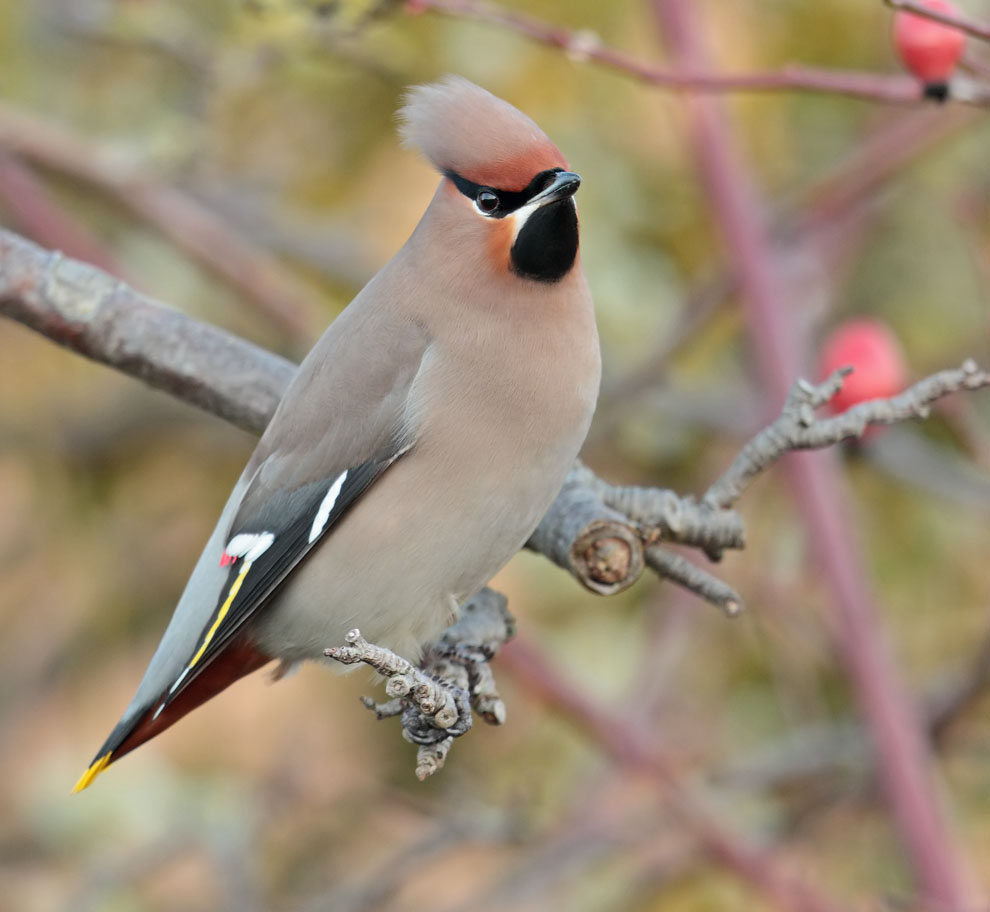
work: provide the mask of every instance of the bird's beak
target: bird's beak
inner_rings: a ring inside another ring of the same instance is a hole
[[[581,178],[576,172],[562,171],[556,174],[552,183],[539,193],[529,200],[528,205],[538,207],[573,196],[581,184]]]

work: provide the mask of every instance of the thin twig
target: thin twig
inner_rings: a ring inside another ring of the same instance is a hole
[[[907,690],[886,643],[861,563],[849,536],[850,525],[832,462],[803,456],[787,461],[788,477],[809,530],[811,546],[836,611],[838,653],[849,672],[877,749],[880,776],[924,901],[936,908],[961,909],[967,905],[968,879],[938,797],[932,773],[930,756]],[[756,362],[768,395],[778,402],[785,398],[798,369],[799,341],[790,320],[789,295],[776,265],[755,182],[737,146],[724,109],[715,98],[690,98],[690,136],[701,179],[723,232],[739,281]],[[651,0],[658,26],[677,63],[687,68],[706,67],[710,61],[697,6],[675,0]]]
[[[684,558],[657,545],[653,545],[646,550],[646,564],[662,578],[672,581],[708,602],[720,608],[730,617],[738,615],[743,607],[743,601],[740,595],[722,581]]]
[[[923,88],[913,77],[860,73],[792,64],[773,71],[732,74],[715,73],[696,67],[660,68],[604,45],[595,33],[588,31],[573,31],[479,0],[407,0],[406,6],[417,13],[426,10],[455,18],[476,20],[494,25],[563,51],[574,61],[590,61],[657,87],[683,91],[717,93],[748,91],[806,91],[841,95],[888,104],[924,103]],[[968,85],[958,92],[953,88],[951,95],[953,99],[980,106],[990,104],[990,93],[977,86]]]
[[[981,40],[990,41],[990,25],[958,13],[948,12],[942,9],[933,8],[921,0],[883,0],[887,5],[897,10],[903,10],[919,16],[957,29]]]
[[[24,233],[46,247],[62,250],[70,256],[81,259],[117,276],[126,278],[120,265],[109,251],[83,223],[60,204],[29,166],[18,157],[0,148],[0,201],[14,224]]]
[[[185,192],[136,169],[132,163],[110,149],[57,124],[0,103],[0,147],[32,161],[92,185],[113,196],[121,204],[164,233],[175,244],[235,288],[289,338],[300,345],[310,343],[321,322],[322,304],[318,295],[277,260]]]
[[[218,331],[206,331],[202,324],[147,300],[97,270],[47,252],[7,232],[0,232],[0,305],[5,313],[22,320],[50,337],[130,373],[152,380],[177,395],[255,429],[263,425],[275,403],[266,408],[246,396],[244,383],[234,381],[232,391],[226,381],[237,370],[252,368],[261,376],[253,378],[269,393],[282,389],[293,371],[292,365]],[[766,868],[766,859],[735,843],[711,820],[706,820],[699,825],[711,853],[776,896],[789,895],[789,885]],[[634,730],[615,719],[611,721],[591,711],[602,734],[608,733],[608,746],[636,766],[653,766],[650,753]],[[815,898],[803,899],[799,908],[827,908]],[[688,819],[694,819],[694,810],[681,808]],[[177,358],[168,352],[180,341]],[[231,365],[220,359],[235,352]],[[127,324],[135,312],[140,315],[136,324]],[[218,390],[223,390],[230,401],[224,404]]]
[[[811,244],[828,234],[840,234],[845,243],[849,242],[849,231],[844,229],[850,218],[865,205],[875,204],[878,191],[925,153],[976,123],[980,113],[969,109],[944,107],[899,114],[862,138],[838,166],[813,179],[811,183],[775,206],[772,231],[776,244],[785,249]],[[685,297],[674,328],[666,328],[656,341],[651,352],[625,374],[603,385],[598,414],[588,441],[592,446],[612,435],[620,418],[636,405],[642,393],[663,383],[669,361],[709,323],[738,285],[729,269],[702,282]]]
[[[17,320],[57,342],[258,434],[264,429],[295,370],[294,364],[221,330],[202,323],[143,296],[95,268],[42,249],[12,233],[0,230],[0,313]],[[985,384],[985,376],[969,364],[958,370],[936,374],[895,399],[866,404],[834,419],[809,420],[804,395],[823,403],[838,380],[819,388],[798,384],[795,400],[769,429],[758,434],[702,500],[651,487],[610,485],[577,461],[564,486],[527,545],[568,570],[583,586],[599,594],[613,594],[631,586],[647,566],[643,549],[660,541],[697,547],[716,561],[724,549],[744,547],[743,519],[729,508],[752,478],[791,448],[827,446],[862,429],[870,421],[891,421],[922,413],[927,402],[958,389],[974,389]],[[732,588],[694,566],[660,553],[651,563],[652,570],[725,609],[742,604]]]
[[[906,112],[898,109],[880,125],[858,139],[847,155],[831,168],[816,176],[810,183],[779,203],[774,214],[774,240],[792,245],[807,235],[814,236],[827,226],[833,228],[866,203],[876,200],[877,194],[918,159],[931,151],[939,144],[956,137],[964,130],[983,121],[981,112],[960,108],[940,107]]]
[[[990,386],[990,374],[978,368],[972,360],[967,359],[958,369],[944,370],[925,378],[894,397],[861,403],[836,416],[824,418],[816,417],[813,410],[827,403],[839,389],[844,375],[850,372],[849,368],[837,371],[819,386],[800,380],[794,384],[779,418],[749,441],[741,450],[725,473],[708,489],[701,502],[713,508],[730,509],[753,480],[786,453],[802,449],[822,449],[848,438],[860,437],[869,425],[891,424],[915,417],[927,417],[930,404],[946,395],[962,390],[974,390]]]
[[[9,231],[0,230],[0,313],[83,355],[117,369],[257,434],[265,428],[296,369],[291,362],[222,330],[203,323],[144,296],[96,268],[43,249]],[[604,506],[589,487],[568,482],[527,544],[563,567],[591,591],[605,595],[629,587],[643,570],[642,546],[636,530],[626,517]]]
[[[806,883],[784,871],[772,855],[749,846],[701,803],[684,784],[674,765],[644,729],[622,711],[600,706],[582,691],[563,678],[542,654],[520,636],[502,650],[500,665],[509,667],[526,688],[528,696],[543,700],[568,717],[595,740],[610,757],[631,771],[655,777],[665,784],[670,808],[681,824],[693,832],[707,855],[723,863],[772,899],[795,912],[837,912],[839,907],[830,899]]]
[[[381,719],[401,715],[403,737],[418,746],[416,775],[421,780],[433,775],[443,767],[454,740],[471,729],[473,708],[489,724],[500,725],[505,721],[506,713],[488,663],[515,633],[514,621],[507,609],[505,597],[486,587],[462,606],[460,619],[446,629],[438,640],[425,646],[423,660],[419,667],[388,649],[368,642],[354,629],[347,634],[345,645],[328,647],[323,654],[345,665],[365,663],[387,679],[386,692],[391,699],[382,705],[367,697],[361,701]]]

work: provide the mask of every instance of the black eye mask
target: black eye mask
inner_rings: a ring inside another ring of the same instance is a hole
[[[549,186],[555,175],[562,172],[563,168],[555,168],[538,173],[522,191],[511,191],[501,190],[473,182],[452,171],[445,172],[445,176],[449,178],[461,193],[476,202],[484,215],[494,218],[502,218],[516,211]],[[489,202],[488,195],[494,195],[495,199]]]

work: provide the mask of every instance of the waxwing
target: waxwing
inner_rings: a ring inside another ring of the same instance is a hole
[[[412,659],[450,622],[457,606],[481,588],[527,540],[559,491],[588,430],[600,383],[600,353],[591,297],[578,257],[578,218],[573,197],[581,179],[536,124],[512,106],[461,77],[411,89],[401,115],[403,140],[423,154],[443,176],[432,200],[409,240],[337,318],[305,358],[226,504],[132,701],[75,788],[81,791],[104,769],[249,672],[277,659],[285,669],[305,659],[322,660],[325,647],[343,643],[348,630],[358,627],[366,638]]]

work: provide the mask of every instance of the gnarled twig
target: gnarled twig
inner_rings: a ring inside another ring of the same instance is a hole
[[[666,551],[643,552],[661,542],[694,546],[716,561],[724,549],[745,547],[742,518],[732,508],[749,483],[788,450],[827,447],[844,438],[861,434],[868,424],[889,423],[924,414],[930,403],[954,391],[987,386],[990,377],[968,360],[962,367],[929,376],[895,398],[865,403],[835,417],[815,417],[813,409],[827,401],[842,384],[838,373],[819,387],[798,380],[777,419],[752,439],[701,500],[659,488],[610,485],[579,462],[527,545],[566,569],[588,590],[608,596],[630,587],[647,567],[729,612],[743,603],[732,589],[703,570]],[[294,364],[219,328],[210,326],[146,297],[92,266],[47,251],[13,233],[0,229],[0,313],[23,323],[48,338],[255,433],[263,431],[294,372]]]

